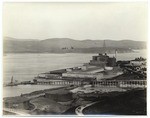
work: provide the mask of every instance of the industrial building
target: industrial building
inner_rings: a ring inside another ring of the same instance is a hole
[[[112,67],[116,66],[116,58],[114,57],[110,57],[105,53],[106,54],[102,54],[100,53],[99,55],[95,56],[94,55],[92,61],[91,59],[89,64],[92,65],[103,67],[107,66]]]
[[[93,56],[92,60],[90,60],[90,62],[86,64],[85,64],[79,68],[77,68],[67,69],[67,72],[63,73],[62,72],[62,77],[79,78],[87,78],[96,79],[97,81],[104,78],[108,78],[116,76],[123,73],[119,72],[121,73],[117,73],[120,71],[114,71],[114,69],[116,65],[116,58],[114,57],[109,57],[106,53],[104,54],[100,54],[96,56]]]
[[[91,59],[89,63],[86,63],[83,65],[79,67],[75,67],[71,68],[63,69],[58,70],[49,72],[47,73],[43,73],[43,75],[39,75],[34,79],[34,83],[39,84],[48,84],[65,85],[72,85],[70,84],[77,85],[81,85],[88,82],[88,84],[92,81],[98,81],[102,79],[106,79],[110,78],[123,74],[122,70],[121,70],[117,67],[116,66],[116,58],[114,57],[109,57],[106,53],[104,54],[100,54],[96,56],[93,56],[92,61]]]

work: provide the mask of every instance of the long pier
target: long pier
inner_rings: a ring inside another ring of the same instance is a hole
[[[93,82],[93,85],[95,86],[99,86],[102,87],[100,86],[114,87],[127,87],[136,88],[134,87],[144,88],[148,85],[147,84],[146,80],[108,80],[104,81],[97,81]]]
[[[36,83],[40,85],[41,83],[43,86],[43,84],[56,85],[67,85],[65,86],[70,85],[81,85],[83,83],[80,81],[63,81],[59,80],[61,81],[48,81],[50,82],[40,81],[39,83],[39,81]]]
[[[109,87],[133,87],[131,88],[137,87],[144,88],[148,85],[147,84],[146,80],[102,80],[100,81],[94,81],[90,82],[92,83],[88,82],[94,86],[95,86],[104,87],[102,86]],[[42,82],[37,82],[37,84],[41,84],[44,85],[42,84],[57,85],[61,85],[66,86],[71,85],[75,85],[79,86],[80,85],[84,85],[84,82],[82,81],[56,81],[44,82],[40,81]]]

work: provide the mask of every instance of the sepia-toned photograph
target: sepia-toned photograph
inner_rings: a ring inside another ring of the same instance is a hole
[[[2,105],[3,103],[3,116],[59,116],[115,116],[147,116],[147,61],[148,21],[148,6],[147,2],[73,2],[75,3],[64,2],[4,2],[3,5],[2,17],[3,21],[2,25],[3,49],[3,83],[1,83],[3,88]]]

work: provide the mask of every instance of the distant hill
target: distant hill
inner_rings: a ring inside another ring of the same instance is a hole
[[[4,41],[5,40],[18,41],[20,41],[20,39],[9,37],[4,37]],[[21,39],[21,41],[38,41],[38,39]]]
[[[104,41],[104,40],[76,40],[68,38],[54,38],[42,40],[30,39],[17,39],[9,37],[4,37],[4,52],[7,53],[46,53],[44,52],[53,53],[96,53],[104,51],[103,45]],[[129,52],[133,50],[131,49],[141,49],[146,48],[146,42],[141,41],[123,40],[119,41],[109,40],[105,40],[106,47],[106,50],[111,53],[113,51],[117,49],[119,53],[120,52]]]

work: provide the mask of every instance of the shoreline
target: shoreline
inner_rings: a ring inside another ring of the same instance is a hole
[[[96,101],[99,103],[95,103],[98,104],[100,103],[98,102],[105,101],[104,103],[106,104],[109,97],[109,99],[113,99],[111,98],[115,99],[114,98],[118,100],[119,100],[118,96],[120,96],[126,94],[127,97],[129,93],[136,91],[141,91],[141,89],[131,89],[130,91],[130,89],[126,91],[107,92],[109,93],[105,92],[103,93],[99,93],[99,98],[97,95],[92,97],[96,97],[95,100],[95,101],[91,101],[90,96],[88,98],[84,98],[84,96],[78,96],[78,100],[74,102],[73,103],[70,107],[69,105],[70,108],[66,109],[66,112],[65,110],[62,114],[61,112],[62,115],[67,115],[65,114],[70,115],[75,114],[75,109],[76,109],[81,106],[83,105],[84,107],[87,103],[88,104],[92,102],[96,102]],[[45,93],[55,90],[65,89],[66,90],[70,90],[74,88],[75,88],[77,87],[70,88],[70,86],[64,86],[66,87],[61,87],[48,89],[40,90],[32,92],[27,94],[23,94],[20,96],[18,97],[28,98],[29,100],[33,100],[34,102],[34,99],[45,98],[44,95],[45,97]],[[87,111],[88,108],[89,110],[89,108],[94,106],[95,104],[94,105],[88,106],[87,108],[83,109],[83,114],[89,115],[87,114],[89,113],[85,113],[85,109]],[[11,100],[11,97],[8,97],[3,99],[8,99],[10,98]],[[50,112],[47,114],[49,115],[52,113]],[[14,97],[12,98],[17,98],[18,96]],[[32,112],[34,113],[36,110],[36,109]],[[101,105],[104,106],[105,106],[105,105]],[[34,115],[34,114],[30,114],[33,115]],[[41,104],[40,102],[39,104]],[[92,112],[91,110],[90,112]],[[99,115],[101,115],[100,113]],[[97,110],[97,107],[96,108]],[[102,113],[103,115],[103,112]]]
[[[29,96],[28,97],[30,96],[39,94],[43,93],[47,91],[59,89],[64,88],[66,87],[60,86],[56,87],[55,85],[55,88],[44,89],[42,90],[37,90],[29,93],[25,93],[21,95],[18,95],[20,96],[25,97]],[[3,97],[3,99],[7,98],[18,97],[19,96],[13,96],[11,97]]]
[[[100,100],[105,101],[104,105],[102,105],[104,114],[109,107],[108,113],[112,113],[111,108],[117,105],[116,109],[120,111],[121,108],[128,108],[128,106],[122,104],[122,103],[135,102],[134,100],[136,95],[134,96],[135,93],[139,95],[139,90],[146,90],[146,82],[144,74],[146,70],[140,70],[133,72],[130,68],[134,69],[132,70],[137,69],[133,66],[125,65],[120,67],[126,70],[119,77],[118,74],[112,77],[113,73],[110,72],[120,72],[119,69],[121,68],[117,68],[116,61],[115,57],[110,58],[106,55],[100,54],[97,56],[93,56],[92,61],[90,59],[90,66],[84,70],[84,66],[81,68],[72,68],[71,71],[72,72],[80,70],[81,72],[88,71],[88,73],[93,71],[89,71],[91,67],[101,72],[97,66],[92,66],[92,62],[96,62],[102,58],[107,59],[107,66],[105,62],[105,67],[111,66],[113,70],[104,71],[105,73],[101,73],[102,76],[96,76],[96,80],[94,75],[97,75],[97,71],[94,70],[95,74],[92,75],[90,80],[86,79],[90,76],[86,76],[85,73],[78,74],[74,76],[70,76],[63,75],[67,70],[64,71],[56,70],[54,72],[50,71],[50,75],[47,77],[45,74],[45,79],[42,75],[37,77],[33,80],[35,85],[42,84],[45,86],[46,84],[50,87],[54,85],[56,88],[41,89],[43,86],[39,85],[41,90],[33,90],[32,84],[30,89],[34,91],[30,92],[23,87],[22,88],[30,93],[22,93],[21,95],[13,97],[7,97],[3,98],[4,102],[4,108],[3,110],[15,112],[13,113],[19,114],[19,111],[24,114],[26,110],[28,110],[27,115],[38,115],[47,114],[45,115],[54,114],[61,114],[65,112],[70,109],[75,110],[77,115],[82,115],[82,110],[87,110],[89,108],[94,106],[93,102],[97,102]],[[106,73],[107,76],[108,72],[110,75],[108,76],[113,80],[106,79],[102,79]],[[98,111],[100,104],[88,112],[93,114],[92,110],[96,109]],[[115,63],[109,63],[109,59],[115,59]],[[62,83],[60,76],[64,77],[64,81]],[[143,105],[142,109],[145,110],[144,101],[141,106]],[[145,96],[140,97],[145,101]],[[137,112],[145,114],[143,111]],[[51,76],[57,73],[57,76]],[[59,87],[55,85],[64,85]],[[138,74],[143,71],[142,75]],[[55,77],[54,81],[50,80]],[[97,113],[103,114],[103,112],[99,112]],[[80,81],[76,78],[79,77]],[[123,65],[123,62],[119,63]],[[143,67],[145,63],[142,63]],[[139,80],[140,77],[143,80]],[[130,99],[127,102],[126,99]],[[71,80],[73,82],[70,82],[70,78]],[[12,84],[14,82],[11,80]],[[59,79],[59,81],[55,80]],[[15,91],[17,92],[17,88]],[[118,104],[120,105],[118,108]],[[119,78],[120,80],[116,79]],[[87,114],[89,113],[84,113]]]
[[[63,86],[58,86],[44,85],[19,85],[17,86],[11,86],[3,87],[3,98],[10,97],[20,96],[22,94],[29,94],[35,91],[39,91],[49,89],[58,88]],[[12,94],[11,93],[11,92],[15,92],[15,90],[20,90],[14,94],[16,95]],[[25,91],[24,93],[24,89],[25,89],[30,91]],[[10,89],[14,90],[9,92]],[[43,88],[40,88],[41,87]]]
[[[96,54],[100,52],[59,52],[61,53],[55,52],[5,52],[3,53],[7,55],[3,55],[6,56],[8,55],[6,54]],[[137,52],[137,49],[136,51],[132,50],[133,51],[124,51],[120,52],[118,51],[119,54],[121,54],[124,53],[122,54],[126,53],[130,53]],[[114,54],[114,52],[109,53],[111,52],[106,53],[109,54]],[[145,49],[139,49],[139,51],[142,50],[147,50]]]

